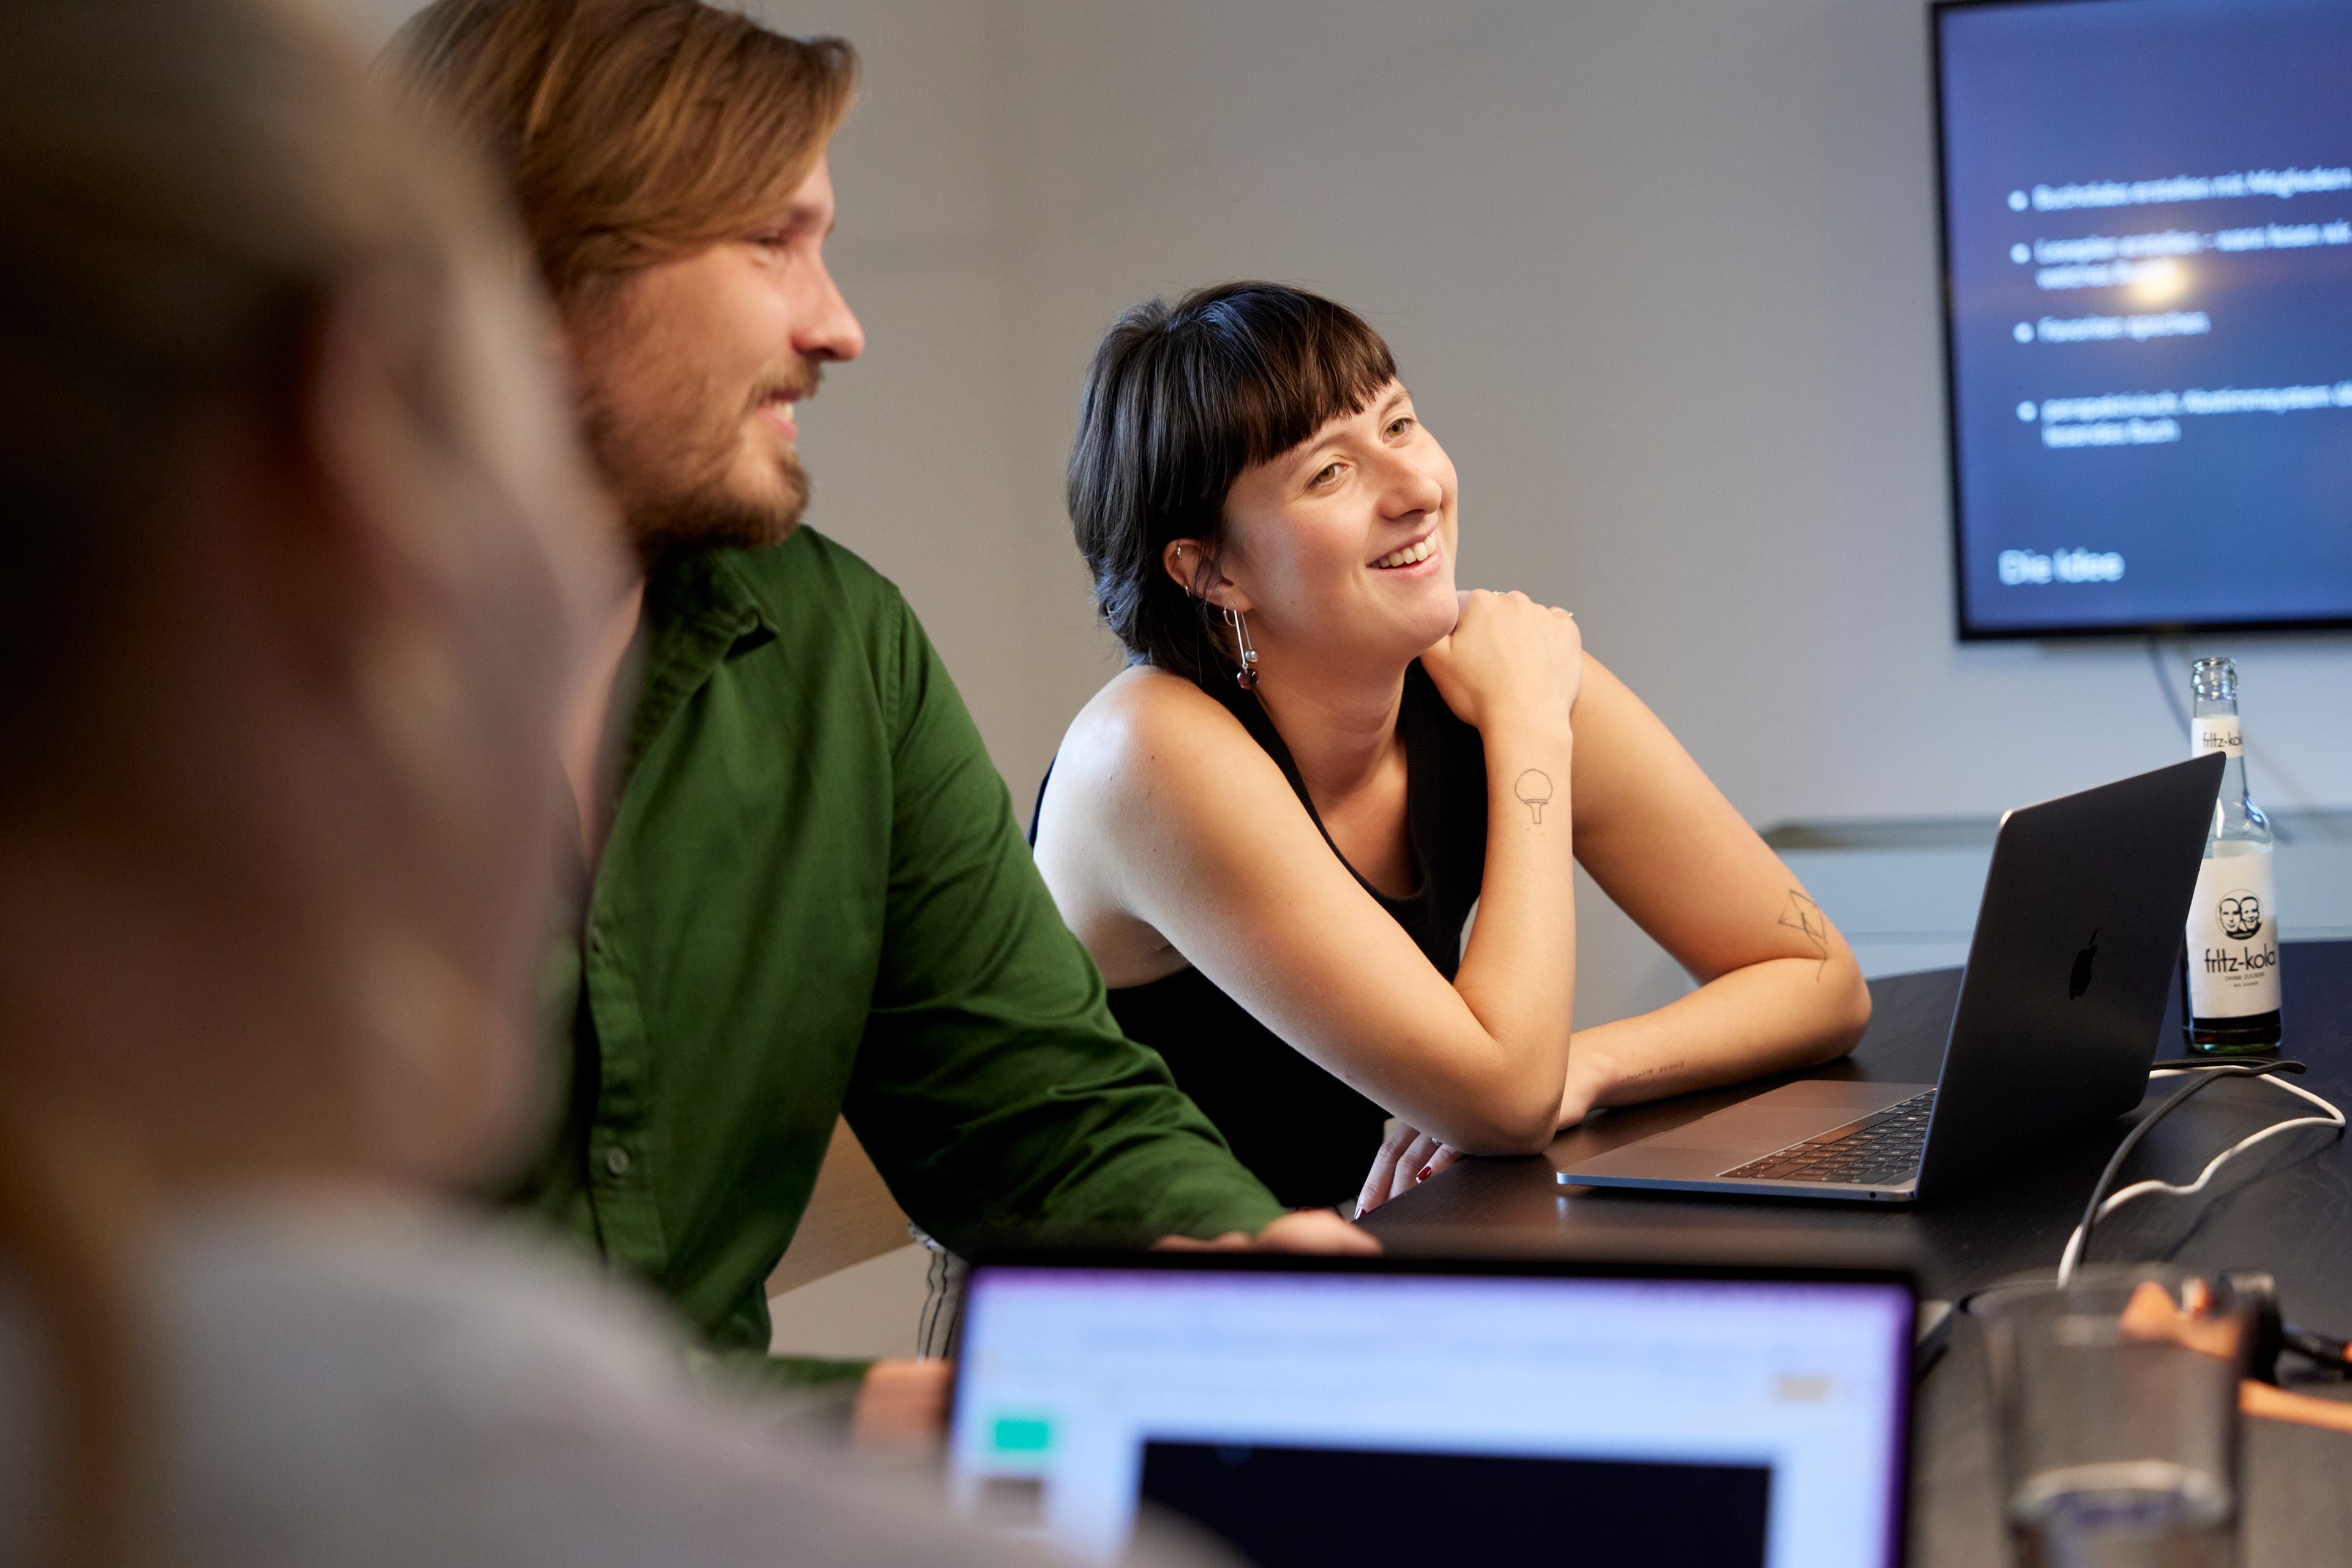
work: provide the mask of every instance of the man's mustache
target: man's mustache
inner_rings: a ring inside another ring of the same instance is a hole
[[[807,365],[797,374],[767,378],[756,384],[749,404],[754,408],[774,400],[798,402],[814,395],[817,390],[822,377],[821,368],[813,363]]]

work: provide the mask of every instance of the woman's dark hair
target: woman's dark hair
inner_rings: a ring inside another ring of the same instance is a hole
[[[1312,293],[1265,282],[1237,282],[1196,291],[1171,305],[1156,299],[1128,310],[1098,346],[1087,373],[1067,479],[1067,504],[1077,544],[1092,573],[1098,612],[1132,658],[1205,684],[1234,665],[1212,605],[1172,581],[1162,563],[1167,546],[1178,538],[1201,540],[1204,554],[1192,581],[1202,582],[1227,544],[1223,501],[1242,471],[1291,449],[1333,418],[1360,412],[1375,393],[1397,378],[1392,354],[1376,331],[1352,311]]]

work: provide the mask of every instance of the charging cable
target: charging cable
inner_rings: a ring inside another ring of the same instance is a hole
[[[2179,1060],[2156,1063],[2150,1078],[2194,1075],[2189,1083],[2162,1102],[2125,1137],[2095,1185],[2082,1219],[2070,1237],[2057,1268],[2056,1282],[2062,1288],[2070,1282],[2097,1222],[2130,1200],[2157,1192],[2186,1196],[2202,1191],[2226,1163],[2268,1139],[2300,1126],[2330,1126],[2341,1131],[2347,1125],[2345,1112],[2313,1092],[2272,1075],[2304,1073],[2305,1064],[2292,1060],[2218,1063],[2203,1060]],[[2273,1124],[2236,1142],[2214,1157],[2192,1183],[2178,1184],[2150,1179],[2107,1193],[2129,1154],[2158,1123],[2198,1093],[2226,1077],[2259,1078],[2316,1106],[2326,1115],[2294,1117]]]

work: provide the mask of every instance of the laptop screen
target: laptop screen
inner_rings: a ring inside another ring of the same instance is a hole
[[[1262,1567],[1527,1550],[1543,1559],[1768,1568],[1888,1568],[1899,1554],[1913,1299],[1906,1285],[1876,1279],[1645,1277],[1268,1267],[982,1265],[968,1282],[950,1456],[958,1506],[1101,1564],[1122,1559],[1144,1502],[1187,1517]]]

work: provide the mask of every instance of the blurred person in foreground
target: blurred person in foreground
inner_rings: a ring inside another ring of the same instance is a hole
[[[688,1374],[685,1344],[598,1273],[451,1211],[435,1194],[510,1159],[543,1052],[533,1011],[562,797],[551,763],[562,707],[619,563],[544,364],[546,334],[479,181],[415,123],[394,132],[340,42],[257,0],[11,0],[0,18],[0,1562],[294,1564],[972,1562],[993,1552],[896,1495],[887,1505]]]
[[[798,416],[827,366],[856,358],[865,334],[823,259],[836,209],[825,152],[855,90],[855,53],[840,39],[792,39],[694,0],[438,0],[404,28],[387,64],[414,92],[456,109],[483,140],[508,182],[557,310],[590,447],[636,570],[604,615],[593,681],[563,741],[577,816],[579,915],[560,943],[557,1020],[569,1074],[561,1122],[521,1198],[670,1297],[716,1348],[759,1356],[770,1342],[763,1284],[790,1241],[842,1113],[912,1219],[953,1249],[991,1230],[1202,1238],[1253,1233],[1270,1244],[1372,1248],[1331,1212],[1286,1215],[1149,1053],[1120,1036],[1094,967],[1038,879],[1003,785],[946,672],[898,590],[856,556],[801,522],[810,489],[798,452]]]

